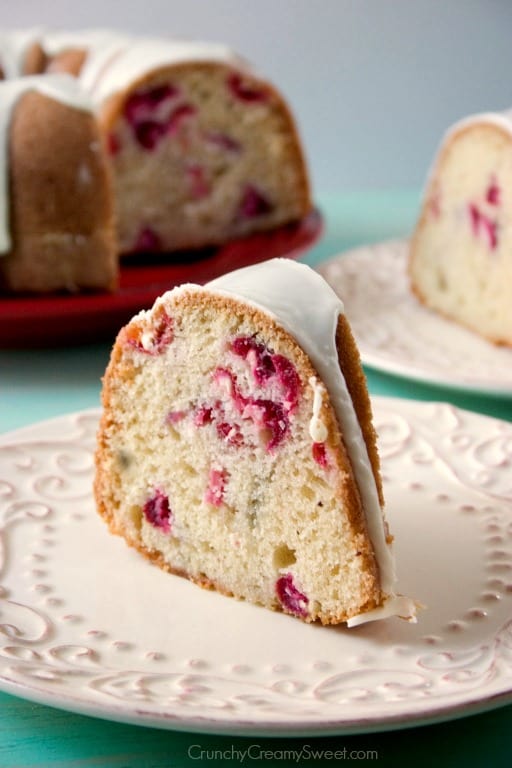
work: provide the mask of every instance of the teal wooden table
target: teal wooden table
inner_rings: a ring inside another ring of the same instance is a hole
[[[371,762],[386,766],[430,766],[434,764],[454,766],[509,766],[512,762],[512,705],[453,721],[392,732],[322,738],[248,738],[182,733],[121,724],[69,713],[0,693],[0,767],[60,766],[67,768],[82,766],[122,766],[126,768],[166,768],[170,766],[259,764],[264,758],[272,764],[283,766],[314,764],[332,765],[341,762]],[[99,405],[100,380],[109,356],[110,344],[95,344],[65,349],[0,351],[0,433],[59,415]],[[414,223],[419,197],[417,192],[394,191],[351,194],[322,198],[318,201],[326,222],[326,231],[322,241],[303,258],[313,265],[354,246],[407,235]],[[367,370],[370,393],[416,399],[446,401],[460,407],[512,421],[512,399],[464,394]]]

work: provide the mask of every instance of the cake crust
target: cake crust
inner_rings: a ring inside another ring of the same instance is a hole
[[[5,290],[43,292],[63,289],[73,291],[83,288],[114,290],[117,286],[117,262],[110,180],[101,141],[93,115],[58,102],[39,92],[29,91],[17,102],[12,119],[10,150],[9,209],[12,244],[10,252],[0,256],[0,286]],[[58,154],[55,150],[55,136],[61,136]]]

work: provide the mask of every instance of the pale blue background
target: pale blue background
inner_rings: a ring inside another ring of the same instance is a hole
[[[508,108],[512,103],[512,2],[508,0],[143,0],[70,2],[66,0],[34,0],[18,2],[1,0],[1,25],[9,27],[43,24],[67,27],[115,26],[145,33],[164,32],[173,35],[222,41],[241,51],[277,82],[288,97],[299,120],[308,153],[315,187],[319,194],[366,188],[421,187],[432,155],[445,128],[456,119],[474,111]]]

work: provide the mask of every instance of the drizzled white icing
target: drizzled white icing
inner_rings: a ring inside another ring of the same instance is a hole
[[[144,39],[133,41],[129,46],[113,43],[109,50],[107,63],[96,54],[89,55],[81,75],[82,83],[90,92],[95,104],[100,105],[112,95],[123,90],[138,80],[146,73],[168,66],[185,62],[211,62],[223,63],[234,67],[247,69],[247,64],[226,46],[210,43],[194,43],[183,41],[168,41]]]
[[[395,595],[395,575],[394,558],[386,537],[386,532],[376,484],[363,435],[347,386],[339,366],[335,336],[339,316],[344,310],[342,302],[321,276],[308,267],[286,259],[274,259],[254,266],[235,271],[214,280],[203,287],[186,285],[179,287],[174,291],[201,290],[220,295],[234,296],[270,315],[292,335],[310,358],[328,392],[339,422],[349,454],[367,518],[368,531],[378,565],[384,601],[382,607],[349,620],[348,626],[392,615],[399,615],[410,618],[416,613],[412,600]]]
[[[10,31],[0,31],[0,61],[5,79],[17,78],[23,76],[24,72],[24,66],[27,54],[32,45],[40,41],[41,35],[41,31],[38,27],[33,29]]]
[[[353,617],[347,621],[347,626],[352,627],[375,620],[380,620],[394,616],[399,616],[413,622],[416,621],[415,617],[416,609],[423,607],[418,603],[414,603],[410,598],[400,595],[393,595],[385,601],[384,605]]]
[[[213,43],[181,40],[141,38],[107,30],[91,30],[75,33],[59,32],[45,35],[42,42],[44,48],[51,56],[71,48],[85,49],[87,53],[85,62],[79,77],[81,84],[90,94],[95,104],[99,106],[112,95],[125,89],[145,74],[163,67],[186,62],[201,62],[212,61],[245,70],[250,68],[249,64],[225,45]]]
[[[0,82],[0,251],[0,255],[7,253],[11,247],[11,237],[9,223],[9,147],[10,125],[14,109],[19,100],[28,92],[35,91],[63,104],[79,110],[92,111],[92,105],[89,98],[73,77],[66,75],[39,75]]]
[[[328,438],[328,429],[320,418],[324,389],[323,385],[314,377],[310,377],[309,383],[313,390],[313,411],[309,426],[309,433],[313,442],[322,443]]]

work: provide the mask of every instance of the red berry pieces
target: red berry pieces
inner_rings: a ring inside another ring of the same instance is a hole
[[[480,212],[478,208],[475,204],[471,203],[468,206],[468,210],[470,218],[472,231],[474,236],[477,237],[479,233],[480,221]]]
[[[498,243],[497,226],[497,222],[491,220],[487,217],[483,217],[483,224],[489,246],[492,250],[496,249]]]
[[[228,397],[232,400],[238,413],[242,414],[250,400],[250,398],[245,398],[240,392],[237,385],[236,378],[232,371],[228,369],[219,367],[215,371],[213,377],[216,384],[220,385],[220,386]]]
[[[167,315],[166,311],[162,309],[159,314],[155,324],[150,345],[150,351],[154,354],[161,354],[174,339],[173,319]]]
[[[229,445],[239,447],[245,442],[239,425],[230,423],[226,421],[218,421],[216,424],[216,428],[218,437]]]
[[[491,181],[487,189],[485,197],[486,200],[490,205],[499,206],[501,202],[501,190],[494,176]]]
[[[121,150],[121,143],[119,138],[116,134],[111,132],[107,136],[107,150],[109,155],[114,156],[118,154]]]
[[[494,250],[498,247],[499,233],[499,229],[498,222],[486,206],[499,207],[502,201],[502,191],[495,176],[491,174],[491,178],[485,191],[483,208],[474,202],[469,202],[467,208],[472,232],[475,238],[482,238],[487,244],[490,250]]]
[[[248,184],[244,189],[239,207],[239,217],[243,219],[251,219],[266,215],[273,210],[273,206],[267,198],[254,185]]]
[[[208,424],[212,423],[213,419],[213,409],[209,407],[205,406],[201,406],[195,411],[194,421],[194,425],[199,427]]]
[[[179,93],[178,89],[168,83],[148,90],[140,90],[133,93],[127,100],[124,106],[124,114],[129,123],[133,125],[152,119],[163,103],[171,100],[177,97]]]
[[[270,400],[262,399],[257,399],[252,402],[250,408],[250,413],[255,423],[260,430],[268,431],[269,435],[266,444],[267,450],[272,451],[284,438],[289,428],[289,420],[283,406]]]
[[[139,352],[150,355],[156,356],[164,352],[174,339],[174,326],[172,318],[169,316],[163,307],[160,306],[153,321],[152,327],[145,332],[141,332],[140,327],[126,333],[126,340],[129,345],[133,347]]]
[[[234,72],[228,77],[227,84],[230,92],[236,99],[246,103],[259,103],[266,101],[268,97],[268,91],[262,88],[256,88],[244,79],[240,73]]]
[[[152,497],[147,500],[143,507],[143,512],[144,516],[148,522],[165,533],[170,533],[172,524],[173,517],[168,498],[161,490],[157,489]]]
[[[177,424],[183,420],[186,416],[187,412],[183,410],[177,410],[175,411],[171,411],[167,414],[166,418],[166,422],[171,425]]]
[[[288,359],[281,355],[273,355],[272,360],[276,373],[277,378],[281,386],[284,391],[283,404],[286,411],[293,412],[298,405],[300,389],[300,379],[294,366]]]
[[[140,252],[149,251],[154,252],[162,250],[162,243],[158,234],[151,227],[147,226],[140,230],[133,248],[134,252]]]
[[[219,439],[229,445],[236,446],[241,446],[244,442],[243,435],[239,424],[230,422],[226,416],[223,404],[219,399],[211,407],[201,406],[196,410],[194,418],[194,425],[197,427],[203,427],[210,424],[214,424],[217,435]],[[235,385],[233,375],[228,371],[218,368],[214,375],[214,380],[218,383],[220,382],[225,389],[226,395],[235,402],[235,406],[240,414],[241,409],[245,407],[246,400],[240,397]]]
[[[241,149],[240,143],[227,134],[219,132],[210,131],[204,134],[204,138],[206,142],[222,150],[233,153],[238,153]]]
[[[327,456],[325,443],[314,442],[312,446],[312,454],[314,461],[320,465],[321,467],[326,468],[329,464]]]
[[[196,200],[199,200],[209,196],[211,189],[206,174],[204,166],[197,163],[192,163],[186,169],[186,173],[189,184],[191,197]]]
[[[207,488],[203,499],[208,503],[216,507],[220,507],[224,501],[224,497],[228,476],[227,471],[214,466],[210,468]]]
[[[258,342],[252,337],[236,337],[231,344],[231,351],[236,355],[250,362],[255,380],[258,385],[262,385],[269,377],[275,373],[275,369],[271,355],[264,345]]]
[[[239,374],[228,367],[219,367],[214,370],[212,380],[218,398],[212,404],[199,406],[195,411],[194,423],[197,428],[213,423],[219,439],[229,446],[255,445],[262,439],[267,450],[272,451],[282,442],[290,428],[290,415],[298,405],[300,393],[300,379],[294,366],[287,358],[273,352],[253,337],[239,336],[229,344],[229,352],[246,362],[255,386],[251,384],[250,377],[243,372]]]
[[[299,617],[306,617],[308,613],[307,607],[309,602],[307,596],[300,592],[294,584],[292,574],[288,573],[280,577],[277,581],[275,587],[277,596],[284,610]]]
[[[251,364],[252,372],[256,383],[260,386],[277,382],[282,391],[283,408],[288,412],[293,412],[298,403],[300,394],[300,380],[296,370],[292,363],[284,356],[270,352],[264,344],[258,342],[252,337],[237,337],[232,342],[231,349],[236,355],[246,360]]]
[[[134,125],[133,128],[135,137],[140,146],[148,150],[154,150],[166,133],[165,124],[159,123],[155,121],[144,121]]]
[[[281,443],[290,428],[290,415],[298,405],[300,391],[300,379],[293,364],[284,356],[271,352],[268,348],[253,337],[239,336],[230,343],[230,351],[248,363],[255,384],[262,392],[250,393],[244,396],[240,391],[235,374],[227,368],[217,368],[214,374],[214,382],[221,387],[224,393],[232,402],[236,411],[241,417],[240,428],[226,420],[221,421],[217,426],[217,433],[231,445],[240,445],[244,443],[242,429],[244,424],[251,423],[255,426],[265,441],[266,449],[271,451]]]
[[[135,138],[139,145],[150,151],[156,148],[164,137],[173,135],[180,129],[183,119],[196,113],[196,108],[189,104],[181,104],[173,107],[175,101],[180,95],[179,90],[171,85],[165,84],[148,90],[137,91],[128,98],[124,107],[124,116],[131,127]]]
[[[497,222],[490,219],[490,217],[483,213],[476,204],[470,203],[468,206],[468,210],[473,234],[476,238],[483,236],[487,242],[490,249],[493,250],[498,246],[498,229]]]
[[[197,109],[191,105],[187,104],[184,104],[177,107],[170,115],[165,125],[165,130],[168,135],[172,135],[178,132],[185,118],[190,117],[196,114]]]

